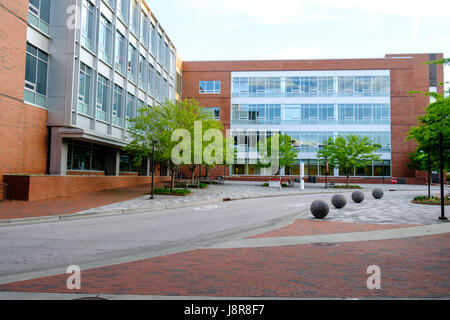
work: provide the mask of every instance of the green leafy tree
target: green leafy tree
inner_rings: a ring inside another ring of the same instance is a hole
[[[178,139],[173,139],[172,134],[175,130],[180,129],[184,130],[193,137],[195,122],[200,121],[207,120],[200,111],[200,107],[198,103],[195,99],[186,99],[180,102],[175,102],[167,100],[162,105],[157,105],[151,108],[144,108],[140,109],[136,118],[130,120],[130,124],[128,128],[130,142],[125,149],[127,151],[134,156],[134,163],[137,165],[141,163],[142,159],[151,156],[153,143],[155,143],[155,161],[163,163],[167,163],[171,176],[171,192],[174,188],[175,175],[179,170],[182,165],[190,164],[192,160],[192,156],[182,157],[182,159],[188,159],[184,162],[175,162],[172,157],[173,151],[180,143]],[[181,150],[181,156],[186,152],[191,152],[191,150]]]
[[[280,174],[281,168],[286,167],[290,167],[294,165],[296,160],[298,156],[298,151],[296,151],[292,138],[286,134],[280,134],[276,133],[271,136],[258,143],[258,147],[259,153],[262,158],[267,160],[270,159],[269,163],[266,161],[258,159],[256,166],[260,168],[262,167],[266,168],[271,167],[275,164],[277,164],[272,172],[276,176]],[[274,139],[278,139],[278,144],[273,142]]]
[[[439,168],[439,142],[440,136],[442,133],[443,141],[443,151],[444,169],[448,171],[450,168],[450,97],[445,97],[441,95],[435,95],[437,100],[429,105],[426,109],[425,115],[418,117],[418,126],[415,126],[410,129],[407,139],[409,140],[413,139],[417,144],[417,151],[409,158],[412,160],[410,164],[413,169],[425,171],[426,165],[425,166],[426,158],[419,156],[425,153],[430,155],[431,170],[435,170]]]
[[[207,169],[215,167],[218,164],[222,164],[225,153],[220,154],[220,150],[212,150],[211,157],[212,161],[208,161],[204,156],[205,151],[209,151],[211,144],[217,141],[215,140],[221,138],[222,142],[217,140],[218,146],[220,144],[222,150],[226,150],[226,145],[224,144],[223,133],[220,137],[211,137],[211,139],[202,139],[201,153],[202,153],[202,163],[196,163],[195,159],[195,155],[194,144],[191,144],[191,160],[189,164],[186,164],[186,166],[191,173],[191,183],[195,182],[194,181],[194,177],[195,171],[199,166],[201,171],[201,166],[205,166]],[[217,130],[222,132],[224,128],[221,122],[213,119],[211,113],[204,111],[208,108],[200,107],[198,111],[199,111],[199,116],[197,121],[201,120],[202,124],[201,129],[201,136],[203,137],[211,130]],[[200,172],[197,178],[198,185],[200,182]],[[192,131],[190,136],[194,137],[194,132]]]
[[[325,141],[322,149],[318,151],[317,156],[320,159],[327,159],[330,165],[339,166],[339,170],[345,172],[347,179],[347,186],[348,186],[351,173],[354,168],[360,168],[368,165],[375,161],[380,161],[380,155],[375,153],[382,146],[378,144],[374,144],[368,137],[362,137],[352,134],[354,135],[338,136],[334,141],[331,137],[326,141]]]

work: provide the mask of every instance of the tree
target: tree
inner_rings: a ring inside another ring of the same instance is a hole
[[[190,163],[186,164],[187,167],[191,173],[191,183],[193,183],[195,170],[200,166],[204,165],[208,168],[211,167],[215,167],[215,165],[223,163],[223,157],[224,153],[220,154],[220,150],[216,149],[226,150],[226,147],[223,143],[223,133],[219,136],[214,134],[209,138],[210,132],[214,132],[218,133],[218,131],[222,132],[224,128],[221,122],[212,118],[211,114],[210,114],[204,110],[208,108],[200,107],[199,110],[199,118],[197,121],[201,120],[201,132],[202,142],[201,149],[202,159],[201,163],[196,162],[195,155],[195,148],[194,144],[191,144],[191,159]],[[205,153],[209,153],[207,152],[211,151],[210,159],[205,158]],[[217,143],[216,148],[211,149],[211,144]],[[197,178],[199,184],[201,173],[200,172]],[[190,136],[194,137],[196,133],[192,131]],[[203,139],[203,137],[207,137],[209,139]],[[218,140],[222,139],[222,141],[215,141]]]
[[[415,126],[410,129],[407,139],[409,140],[414,139],[418,145],[415,153],[409,158],[413,160],[410,164],[411,167],[417,170],[424,170],[425,165],[418,160],[422,159],[419,154],[424,153],[430,154],[430,158],[431,170],[437,170],[439,167],[439,142],[440,136],[442,133],[443,143],[443,157],[444,169],[449,170],[450,168],[450,97],[446,97],[439,95],[433,95],[437,100],[429,105],[424,116],[418,117],[418,126]]]
[[[339,136],[334,140],[330,137],[325,143],[322,149],[318,151],[317,157],[320,159],[327,159],[330,165],[339,165],[339,170],[345,172],[347,179],[347,185],[348,187],[351,170],[354,168],[360,168],[370,164],[374,161],[380,161],[380,155],[373,153],[382,147],[378,144],[374,144],[368,137],[362,137],[352,134],[354,135]]]
[[[293,166],[298,156],[298,153],[295,148],[292,142],[292,138],[286,134],[280,134],[276,133],[271,136],[258,143],[258,147],[259,153],[262,159],[258,159],[257,165],[256,166],[260,168],[262,167],[266,168],[271,166],[274,170],[272,172],[275,176],[279,175],[281,168]],[[270,162],[266,161],[270,159]]]
[[[175,102],[167,100],[162,105],[157,105],[151,108],[144,108],[140,109],[136,118],[130,120],[129,133],[130,142],[125,149],[133,155],[135,164],[140,164],[143,158],[151,156],[153,143],[155,143],[155,160],[159,162],[167,163],[171,176],[171,192],[174,188],[175,175],[182,165],[190,164],[193,159],[192,150],[190,148],[196,122],[201,122],[207,118],[200,111],[200,107],[198,103],[195,99],[186,99],[181,102]],[[185,159],[184,162],[174,161],[173,152],[180,144],[179,139],[174,139],[173,134],[175,130],[181,130],[189,140],[189,150],[180,149],[181,159]],[[186,155],[185,152],[190,152],[190,155]]]

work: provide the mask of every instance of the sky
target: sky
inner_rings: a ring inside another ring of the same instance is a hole
[[[146,0],[155,15],[175,45],[183,61],[204,60],[314,59],[353,58],[381,58],[387,53],[444,53],[444,57],[450,57],[450,0],[423,1],[407,0],[380,0],[374,1],[352,0],[219,0]],[[450,81],[450,65],[445,70],[445,79]]]

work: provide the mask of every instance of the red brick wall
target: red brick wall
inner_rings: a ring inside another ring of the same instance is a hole
[[[47,118],[47,110],[31,106],[23,103],[24,95],[25,62],[26,54],[26,41],[28,6],[28,0],[0,0],[0,138],[0,184],[4,174],[19,173],[40,174],[46,172],[48,131],[46,126]]]

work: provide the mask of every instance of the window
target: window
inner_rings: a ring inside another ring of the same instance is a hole
[[[157,34],[156,29],[154,25],[151,25],[151,52],[152,56],[156,58],[157,52]]]
[[[181,97],[182,93],[182,77],[177,71],[176,76],[176,90],[177,94]]]
[[[331,77],[319,77],[320,80],[319,85],[320,95],[321,97],[332,96],[335,94],[334,82],[334,78],[330,76]]]
[[[163,64],[164,62],[164,43],[162,35],[158,33],[158,54],[157,59],[160,64]]]
[[[146,15],[142,12],[141,13],[141,30],[140,32],[141,36],[141,40],[144,46],[144,47],[148,48],[149,46],[149,33],[150,31],[148,19]]]
[[[50,0],[30,0],[28,10],[28,22],[37,28],[41,31],[48,35],[49,34],[50,12]]]
[[[47,80],[48,62],[49,56],[44,52],[29,44],[27,44],[26,53],[25,87],[24,101],[44,107],[46,106],[47,84]]]
[[[81,44],[93,52],[95,48],[95,5],[88,0],[83,0],[82,7],[81,33]]]
[[[388,76],[376,76],[374,80],[374,95],[377,96],[389,96],[390,94],[390,77]]]
[[[115,56],[115,66],[116,70],[123,74],[125,74],[125,69],[126,49],[126,44],[125,37],[121,34],[118,31],[116,35]]]
[[[97,96],[96,113],[96,117],[98,120],[107,121],[107,114],[108,98],[109,84],[109,80],[99,74],[98,76],[97,87]]]
[[[285,105],[284,108],[284,115],[283,120],[288,120],[286,121],[293,120],[300,120],[301,116],[301,110],[300,105]]]
[[[121,152],[120,157],[120,172],[131,172],[135,173],[138,172],[138,167],[134,164],[132,156],[129,155]]]
[[[209,108],[204,108],[203,107],[202,112],[208,115],[213,119],[216,120],[220,120],[220,107],[212,107],[214,108],[207,107]]]
[[[117,0],[117,6],[116,10],[118,14],[118,15],[122,20],[123,22],[128,23],[128,16],[129,4],[129,0]]]
[[[68,145],[67,168],[69,170],[96,171],[104,171],[106,175],[111,174],[115,174],[112,172],[108,172],[105,165],[106,164],[105,157],[107,153],[108,149],[102,146],[73,140],[69,140]]]
[[[301,85],[300,84],[301,82],[300,77],[286,77],[285,84],[285,86],[286,96],[291,97],[296,96],[300,96]]]
[[[99,38],[99,58],[103,60],[109,64],[111,64],[112,54],[112,24],[102,15],[100,19]]]
[[[130,30],[136,35],[140,34],[139,33],[138,24],[139,26],[139,9],[137,4],[135,0],[131,0],[130,17]]]
[[[148,87],[148,92],[150,96],[155,97],[156,83],[156,76],[154,68],[151,64],[149,64],[148,71],[149,76]]]
[[[157,101],[161,102],[162,96],[162,76],[158,71],[156,74],[156,89],[155,93],[156,99]]]
[[[121,120],[123,116],[122,117],[123,107],[123,89],[117,85],[114,85],[113,100],[112,120],[112,124],[118,126],[122,126],[122,122]]]
[[[91,106],[90,97],[92,77],[92,69],[80,62],[79,86],[78,99],[78,112],[87,115],[91,116]]]
[[[135,47],[133,45],[129,44],[128,63],[128,74],[129,80],[130,80],[135,83],[136,83],[137,71],[137,51]]]
[[[200,93],[203,94],[220,94],[221,88],[221,82],[219,81],[200,81]]]
[[[266,78],[265,91],[265,96],[274,97],[282,96],[283,92],[282,93],[281,82],[282,82],[280,77],[268,77]]]
[[[170,51],[169,46],[166,42],[165,45],[165,61],[164,66],[166,70],[169,70],[170,66]]]
[[[372,77],[368,76],[356,76],[354,80],[354,94],[357,96],[372,96]]]
[[[339,95],[342,96],[353,96],[354,88],[353,89],[354,81],[353,76],[343,76],[338,78],[339,91]]]
[[[148,69],[147,66],[147,61],[144,56],[140,55],[139,68],[139,87],[143,90],[145,91],[146,90]]]
[[[133,118],[135,114],[136,106],[136,99],[132,94],[128,93],[127,96],[126,116],[126,118],[127,120]]]

